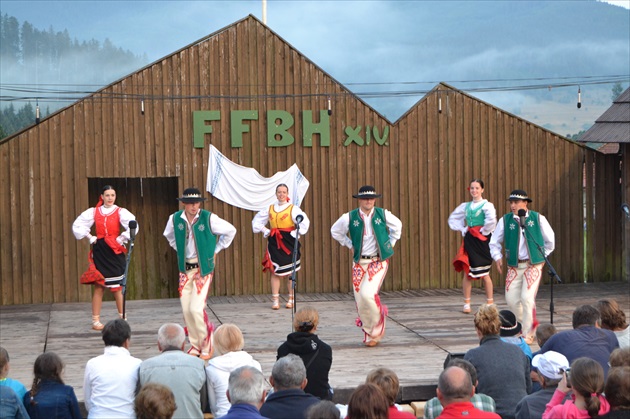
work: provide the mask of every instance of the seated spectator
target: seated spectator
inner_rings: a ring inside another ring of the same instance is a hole
[[[474,407],[470,400],[474,393],[474,389],[471,378],[467,371],[459,367],[453,366],[443,370],[438,379],[437,396],[441,403],[444,409],[438,418],[443,419],[464,417],[470,419],[501,419],[498,414],[480,410]]]
[[[107,323],[102,330],[102,338],[105,345],[104,354],[91,359],[87,362],[84,377],[84,398],[85,406],[88,411],[88,418],[129,418],[134,416],[134,402],[136,387],[138,383],[138,371],[142,360],[131,356],[129,351],[131,332],[129,324],[124,319],[116,319]]]
[[[64,384],[62,377],[64,365],[60,357],[56,354],[52,352],[47,352],[38,356],[34,364],[34,379],[31,390],[23,397],[24,404],[31,419],[63,418],[82,419],[82,415],[78,403],[73,387]]]
[[[389,408],[389,404],[386,397],[377,385],[367,383],[358,386],[352,393],[349,399],[346,419],[388,419]]]
[[[601,416],[602,419],[626,419],[630,417],[630,367],[626,366],[621,367],[611,367],[606,381],[605,390],[606,398],[610,405],[610,410],[608,414]]]
[[[542,348],[543,346],[549,338],[558,332],[556,326],[550,323],[543,323],[538,326],[536,330],[536,337],[539,348]]]
[[[170,388],[175,398],[177,408],[173,415],[174,418],[189,419],[203,419],[202,405],[207,405],[206,373],[204,361],[200,358],[187,354],[184,350],[186,343],[186,337],[183,327],[175,323],[166,323],[158,329],[157,346],[161,354],[143,361],[139,369],[139,383],[141,387],[150,382],[161,384]]]
[[[415,419],[415,415],[408,412],[400,411],[395,404],[399,389],[399,380],[395,372],[386,368],[378,368],[369,372],[366,379],[366,383],[370,383],[374,384],[381,389],[381,390],[385,395],[389,404],[389,419]]]
[[[18,397],[15,391],[11,387],[4,385],[0,385],[0,418],[5,419],[29,419],[29,416],[22,402]]]
[[[473,318],[477,334],[480,339],[480,346],[469,350],[463,358],[471,362],[476,369],[478,377],[477,391],[492,397],[496,404],[496,412],[503,418],[514,418],[515,408],[518,402],[530,392],[531,388],[530,365],[529,361],[521,349],[514,345],[502,341],[499,335],[501,323],[497,306],[482,304]]]
[[[329,373],[332,363],[332,350],[330,346],[324,342],[320,340],[316,334],[319,321],[319,315],[315,308],[306,306],[296,312],[293,323],[295,332],[288,335],[286,341],[278,348],[277,355],[277,360],[290,353],[295,354],[301,357],[306,367],[308,383],[304,391],[317,397],[323,400],[332,400],[332,390],[329,384]]]
[[[222,418],[227,419],[266,419],[259,413],[259,409],[265,400],[267,393],[265,386],[265,381],[261,371],[252,366],[244,366],[236,369],[230,373],[228,384],[227,397],[231,405],[228,413]]]
[[[5,348],[0,347],[0,386],[6,386],[12,388],[16,394],[20,401],[22,401],[27,391],[26,387],[20,382],[9,377],[8,377],[10,369],[10,360],[9,355]]]
[[[609,358],[609,364],[611,368],[615,367],[630,366],[630,348],[616,348],[611,354]]]
[[[135,399],[134,408],[137,419],[171,419],[177,408],[174,394],[169,387],[155,382],[150,382],[142,386]]]
[[[495,413],[495,403],[492,398],[484,394],[477,393],[475,392],[471,398],[470,401],[476,409]],[[459,367],[467,371],[471,378],[471,382],[474,390],[478,385],[478,381],[476,369],[470,362],[460,358],[453,358],[445,367],[455,366]],[[435,419],[442,413],[443,407],[438,398],[434,397],[425,403],[424,412],[424,419]]]
[[[208,363],[206,368],[208,397],[213,415],[217,418],[227,414],[230,407],[230,403],[227,398],[226,393],[230,373],[241,366],[250,366],[262,371],[260,363],[254,359],[250,354],[242,350],[244,346],[244,338],[242,332],[235,324],[225,323],[218,327],[213,334],[213,339],[214,357]]]
[[[553,335],[557,333],[557,328],[553,324],[549,323],[544,323],[539,325],[536,329],[536,338],[539,350],[532,354],[533,357],[540,353],[540,348],[542,348],[545,342]],[[538,374],[533,367],[531,372],[532,386],[532,394],[542,389],[541,383],[538,380]]]
[[[332,401],[327,400],[323,400],[309,407],[306,412],[306,419],[340,419],[340,411]]]
[[[521,335],[522,326],[520,322],[518,322],[514,313],[508,310],[501,310],[499,313],[501,323],[500,330],[500,334],[501,340],[518,346],[528,358],[531,363],[532,358],[533,358],[531,349],[524,339]]]
[[[559,332],[551,337],[544,345],[541,349],[540,353],[545,353],[549,351],[554,351],[563,354],[571,363],[576,359],[580,357],[587,357],[596,360],[602,367],[606,377],[608,369],[608,360],[612,351],[618,347],[618,341],[616,335],[611,331],[600,328],[600,312],[595,307],[588,305],[583,305],[576,308],[573,313],[572,320],[573,329]]]
[[[595,306],[600,312],[601,320],[601,328],[613,331],[617,337],[620,348],[630,348],[630,326],[628,325],[625,313],[620,309],[618,303],[613,299],[602,299],[597,302]]]
[[[541,383],[542,389],[526,396],[517,404],[515,415],[516,419],[541,419],[546,407],[551,399],[563,375],[563,372],[569,368],[569,363],[565,356],[552,350],[544,354],[538,354],[532,359],[532,364],[535,369],[534,373],[538,376],[537,381]]]
[[[580,357],[571,364],[570,373],[565,372],[543,414],[543,419],[569,418],[595,418],[608,412],[610,408],[608,401],[602,394],[604,387],[604,374],[603,369],[597,361],[584,357]],[[574,399],[563,401],[570,390]]]
[[[303,390],[307,384],[306,369],[302,360],[299,356],[293,354],[289,354],[276,361],[273,367],[270,381],[275,391],[269,395],[260,409],[261,415],[273,419],[279,419],[286,418],[289,411],[292,418],[305,418],[305,412],[311,406],[319,402],[319,399]]]

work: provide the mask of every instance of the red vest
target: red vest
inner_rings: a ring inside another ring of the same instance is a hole
[[[95,210],[94,219],[96,230],[96,235],[98,239],[104,238],[109,247],[117,254],[126,253],[127,249],[123,246],[119,244],[116,240],[120,233],[120,214],[119,216],[120,207],[116,207],[114,211],[106,215],[101,212],[101,206],[98,206]]]

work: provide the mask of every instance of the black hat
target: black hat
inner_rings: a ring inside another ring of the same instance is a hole
[[[507,201],[524,200],[522,201],[532,202],[532,201],[524,190],[513,190],[507,200]]]
[[[177,198],[180,202],[187,203],[192,203],[201,202],[207,200],[207,198],[204,198],[201,193],[197,188],[188,188],[184,190],[184,191],[181,198]]]
[[[498,313],[501,321],[500,334],[501,337],[510,337],[515,336],[521,333],[522,327],[521,323],[517,321],[515,314],[509,310],[502,310]]]
[[[377,194],[374,187],[369,185],[365,185],[361,187],[360,188],[358,194],[353,195],[354,198],[362,199],[366,199],[377,198],[381,197],[381,194]]]

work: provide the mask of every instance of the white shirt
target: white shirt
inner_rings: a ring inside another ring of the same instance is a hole
[[[266,227],[269,220],[269,208],[259,211],[254,217],[252,221],[252,229],[254,233],[259,233],[263,231],[264,237],[268,237],[270,233],[270,229]],[[300,215],[304,218],[299,225],[299,231],[300,235],[306,234],[310,225],[310,221],[306,214],[296,205],[293,205],[291,212],[292,219],[297,227],[297,216]],[[287,202],[283,204],[276,202],[274,205],[274,211],[279,212],[283,211],[291,204]],[[296,237],[296,233],[294,229],[290,234],[294,237]]]
[[[95,208],[93,207],[86,210],[77,217],[72,226],[72,230],[75,237],[78,240],[91,236],[91,229],[95,221],[94,216]],[[121,225],[126,230],[119,235],[122,239],[118,242],[122,244],[130,240],[129,221],[136,220],[135,216],[125,208],[120,208],[119,216]],[[97,209],[104,215],[109,215],[119,206],[113,205],[107,208],[103,205]],[[139,229],[139,225],[135,231],[137,235]]]
[[[377,241],[373,231],[372,222],[372,217],[374,214],[374,207],[367,216],[360,208],[359,212],[362,217],[364,224],[364,232],[361,253],[365,255],[372,255],[379,254],[379,250]],[[350,219],[349,213],[344,213],[331,227],[331,236],[342,245],[347,247],[353,250],[352,241],[348,234]],[[384,209],[387,227],[389,232],[389,236],[390,244],[394,247],[395,243],[400,239],[402,231],[402,223],[400,219],[395,216],[388,210]]]
[[[504,238],[504,222],[502,217],[500,222],[498,222],[489,244],[491,255],[494,260],[500,260],[502,257],[502,245]],[[555,234],[546,218],[541,214],[539,214],[539,223],[541,228],[542,236],[544,241],[543,250],[546,256],[552,253],[555,247]],[[526,240],[519,240],[519,249],[518,260],[529,260],[530,258],[528,248],[526,244]],[[520,221],[518,216],[514,214],[514,217],[518,225]],[[520,227],[523,236],[527,233]],[[527,210],[526,219],[530,216]]]
[[[230,245],[234,238],[237,231],[235,227],[212,212],[209,219],[210,228],[213,234],[219,236],[215,248],[214,253],[216,254]],[[197,250],[195,246],[195,242],[191,226],[187,219],[185,211],[183,211],[180,217],[188,224],[188,233],[185,256],[186,259],[193,259],[197,258]],[[169,218],[163,234],[166,238],[173,249],[177,250],[174,229],[173,216],[176,214],[172,214]],[[193,224],[198,220],[201,209],[193,219]]]
[[[481,234],[486,236],[494,231],[497,224],[496,210],[493,204],[484,199],[477,202],[471,201],[471,210],[474,211],[483,205],[481,209],[484,213],[484,224],[480,230]],[[465,225],[466,215],[466,206],[470,203],[464,202],[457,207],[451,214],[448,219],[448,224],[451,229],[455,231],[460,231],[464,237],[469,227]]]
[[[131,356],[127,348],[114,346],[105,346],[104,354],[91,359],[86,364],[84,379],[84,399],[89,418],[135,418],[134,407],[135,392],[138,380],[138,372],[141,360]]]

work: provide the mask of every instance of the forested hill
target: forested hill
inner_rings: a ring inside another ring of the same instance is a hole
[[[70,97],[76,99],[84,96],[88,92],[94,91],[147,64],[148,58],[116,46],[106,39],[101,43],[97,40],[80,40],[73,38],[67,30],[56,30],[52,26],[45,30],[36,28],[27,21],[21,23],[14,17],[6,14],[0,17],[0,78],[2,86],[2,95],[0,119],[0,138],[11,134],[35,122],[35,98],[41,98],[37,101],[43,111],[51,112],[61,107],[69,105],[71,101],[59,99]],[[12,102],[12,92],[20,92],[20,96],[29,96],[31,92],[33,100],[29,102],[20,101]],[[49,95],[45,92],[71,92],[68,94]]]

